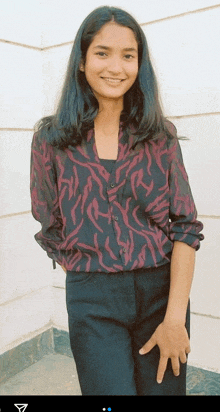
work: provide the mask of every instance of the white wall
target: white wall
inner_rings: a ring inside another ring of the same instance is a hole
[[[29,181],[30,169],[30,147],[33,134],[33,125],[43,114],[44,97],[43,92],[43,54],[41,50],[41,41],[42,21],[39,0],[25,1],[10,0],[1,4],[0,49],[1,60],[0,71],[1,82],[0,101],[0,189],[1,196],[0,211],[0,354],[44,331],[51,325],[51,314],[53,310],[52,289],[52,273],[50,269],[50,261],[41,251],[33,238],[33,234],[39,230],[39,224],[35,221],[30,213],[31,206],[30,201]]]
[[[0,28],[0,53],[4,56],[1,60],[0,75],[3,80],[3,86],[0,98],[0,164],[0,190],[2,197],[0,208],[0,317],[1,321],[0,340],[0,354],[52,326],[68,331],[65,297],[65,274],[58,265],[56,270],[52,269],[51,261],[32,237],[41,228],[29,212],[31,208],[29,190],[30,146],[33,134],[33,125],[42,115],[52,114],[57,102],[75,35],[81,23],[89,12],[106,3],[96,0],[83,1],[75,7],[71,0],[14,1],[3,4],[3,23]],[[219,297],[220,283],[220,199],[219,186],[220,168],[219,164],[220,150],[219,135],[220,117],[219,44],[220,32],[219,28],[220,6],[217,1],[205,0],[186,0],[182,1],[168,0],[138,0],[130,4],[124,0],[109,4],[123,8],[132,14],[142,26],[149,45],[152,61],[157,75],[165,114],[176,125],[179,135],[187,135],[192,140],[181,143],[184,160],[200,219],[204,224],[205,239],[196,255],[196,266],[191,296],[191,341],[192,351],[188,359],[191,365],[220,372],[220,360],[218,344],[220,340],[220,301]]]

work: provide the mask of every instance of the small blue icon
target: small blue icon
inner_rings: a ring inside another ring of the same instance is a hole
[[[111,408],[109,406],[108,411],[111,411]]]

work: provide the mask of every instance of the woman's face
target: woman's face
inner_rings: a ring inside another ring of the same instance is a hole
[[[137,78],[138,72],[138,44],[135,38],[133,31],[129,28],[121,26],[114,22],[111,22],[104,25],[94,38],[87,51],[85,67],[80,66],[82,71],[85,71],[85,76],[95,95],[98,101],[103,99],[111,100],[123,98],[123,96],[131,87]]]

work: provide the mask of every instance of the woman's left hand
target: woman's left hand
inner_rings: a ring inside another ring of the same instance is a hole
[[[151,351],[154,346],[158,344],[160,351],[160,357],[158,369],[157,374],[157,382],[161,384],[167,367],[168,359],[171,358],[171,362],[174,375],[177,376],[180,374],[180,361],[184,364],[187,360],[187,355],[190,351],[190,344],[188,334],[186,329],[183,324],[170,324],[163,321],[157,328],[149,340],[145,344],[139,352],[142,356],[150,351]]]

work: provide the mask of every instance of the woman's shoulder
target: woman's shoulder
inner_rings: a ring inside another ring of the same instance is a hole
[[[48,160],[54,158],[54,149],[56,148],[49,143],[47,138],[43,132],[43,130],[34,130],[33,136],[32,139],[32,150],[34,150],[47,158]]]
[[[54,131],[53,123],[54,119],[54,115],[49,115],[51,116],[46,116],[37,121],[34,126],[33,140],[37,143],[36,144],[47,146],[52,146]]]
[[[166,119],[165,118],[164,123],[165,127],[170,135],[172,135],[169,137],[175,137],[173,138],[177,137],[177,129],[176,127],[170,120]]]
[[[38,147],[39,149],[43,146],[47,144],[45,137],[42,132],[38,130],[34,130],[32,140],[32,146],[37,149]]]
[[[165,147],[169,150],[170,147],[177,144],[178,140],[177,133],[177,129],[175,125],[170,121],[166,119],[164,121],[164,130],[158,133],[155,133],[149,141],[148,143],[154,147],[155,149],[158,148],[158,150],[164,150]]]

